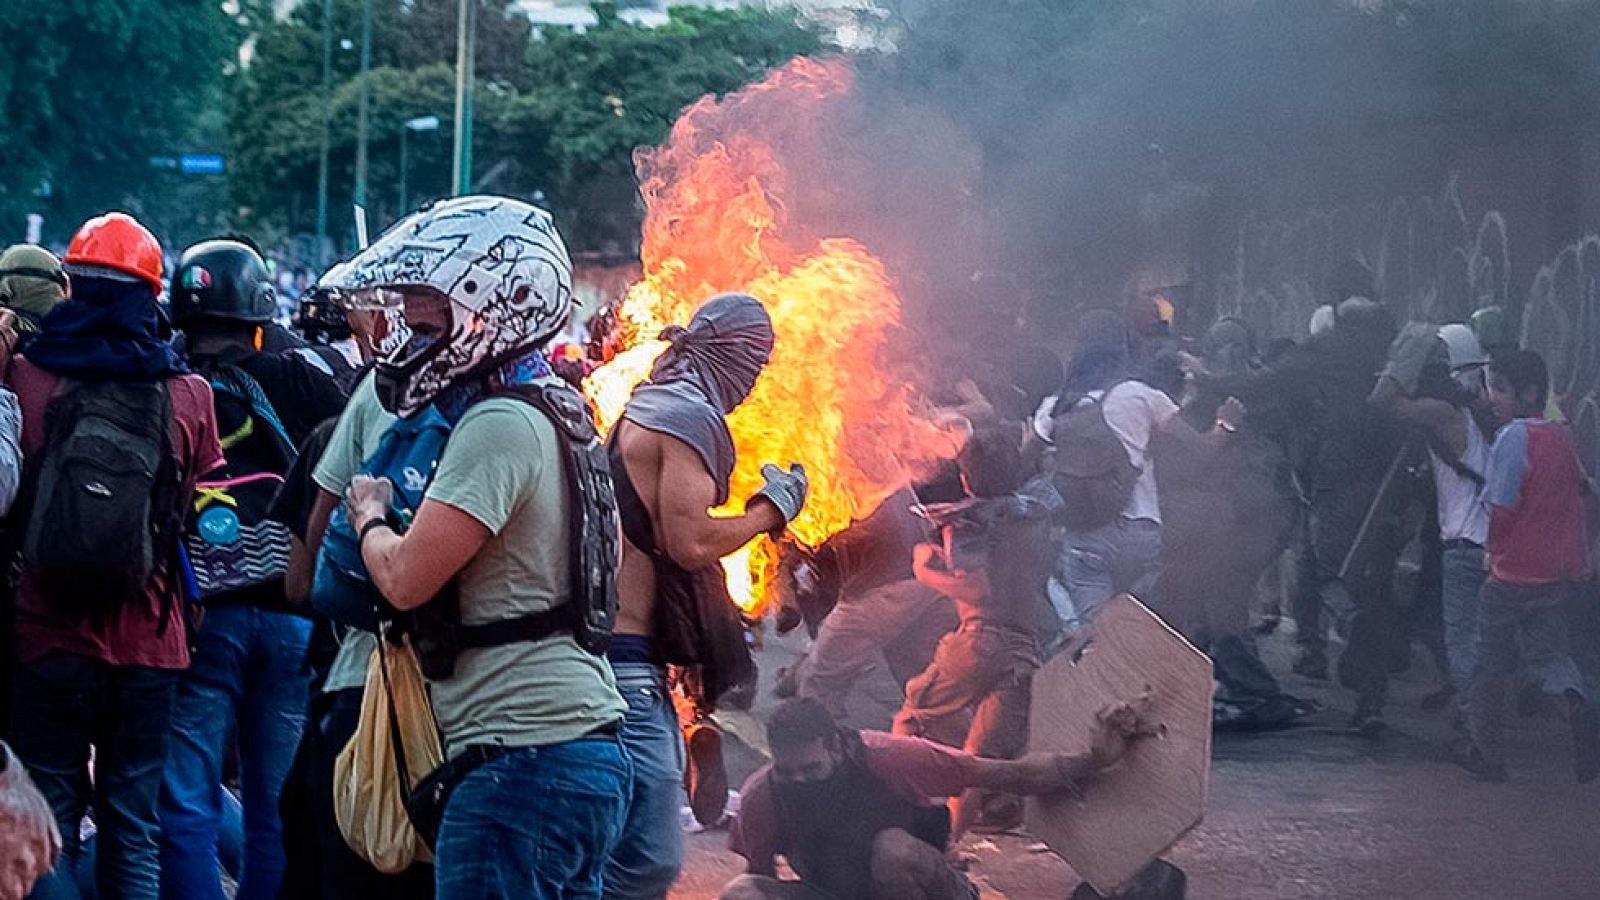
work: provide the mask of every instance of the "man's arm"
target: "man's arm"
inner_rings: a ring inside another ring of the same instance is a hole
[[[1132,703],[1118,703],[1107,706],[1096,714],[1088,753],[1078,754],[1032,753],[1017,760],[1000,760],[977,757],[968,772],[969,786],[1025,796],[1039,795],[1075,789],[1098,772],[1112,766],[1120,760],[1134,741],[1161,733],[1161,729],[1149,721],[1152,699],[1147,693]]]
[[[411,527],[403,537],[386,526],[376,527],[361,541],[362,559],[374,584],[390,604],[403,611],[417,608],[437,596],[449,581],[467,565],[491,536],[490,529],[474,516],[443,502],[425,499],[420,507]],[[388,481],[357,476],[356,483],[376,481],[388,486]],[[359,523],[353,522],[360,529],[373,517],[370,512]]]
[[[298,537],[292,537],[287,570],[285,576],[285,595],[289,603],[298,605],[303,604],[309,599],[314,579],[316,557],[319,550],[331,515],[340,501],[337,495],[319,488],[307,521],[305,538],[303,542]]]
[[[914,547],[913,569],[916,581],[954,600],[966,602],[976,602],[987,596],[990,588],[985,570],[953,570],[945,564],[944,555],[937,546],[923,543]]]
[[[674,438],[640,429],[638,440],[654,443],[660,459],[659,477],[652,493],[656,508],[652,510],[659,544],[667,555],[680,566],[691,571],[712,565],[758,536],[776,530],[785,524],[784,516],[775,504],[760,496],[749,501],[743,514],[722,518],[709,514],[716,501],[716,485],[701,460],[687,444]]]
[[[1390,416],[1402,425],[1422,431],[1459,458],[1466,452],[1468,419],[1465,412],[1442,400],[1405,396],[1398,379],[1386,374],[1380,377],[1368,399],[1369,405]]]

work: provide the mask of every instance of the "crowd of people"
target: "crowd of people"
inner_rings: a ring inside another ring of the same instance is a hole
[[[187,247],[167,275],[161,245],[135,218],[112,212],[83,224],[62,259],[27,245],[0,254],[0,483],[8,571],[0,700],[0,897],[222,897],[226,876],[241,896],[666,898],[683,865],[682,805],[704,824],[725,823],[748,872],[724,887],[724,898],[975,898],[978,892],[946,850],[965,833],[1017,827],[1023,796],[1082,791],[1154,729],[1147,696],[1101,710],[1086,754],[1027,752],[1033,673],[1092,634],[1097,612],[1120,593],[1136,594],[1215,660],[1218,727],[1283,728],[1317,709],[1282,688],[1255,643],[1284,613],[1295,622],[1296,673],[1326,679],[1333,645],[1338,682],[1354,694],[1353,733],[1381,738],[1388,682],[1419,640],[1438,653],[1461,765],[1484,780],[1506,780],[1503,715],[1513,685],[1523,707],[1544,698],[1571,723],[1576,779],[1600,776],[1600,719],[1591,698],[1592,659],[1568,653],[1569,619],[1590,604],[1594,494],[1537,353],[1483,342],[1466,323],[1400,329],[1355,265],[1335,277],[1307,341],[1263,344],[1245,322],[1223,318],[1195,342],[1170,334],[1171,308],[1147,299],[1082,316],[1068,360],[1026,347],[950,390],[931,415],[963,438],[954,464],[903,488],[816,549],[783,540],[810,491],[803,460],[765,460],[761,490],[730,498],[736,450],[726,419],[750,393],[780,338],[759,299],[719,294],[678,328],[608,436],[598,434],[569,355],[550,346],[573,313],[572,265],[550,215],[514,199],[473,195],[431,205],[323,275],[301,305],[299,335],[279,325],[276,282],[250,242],[229,236]],[[781,546],[779,630],[808,629],[810,653],[777,680],[782,700],[766,723],[772,761],[748,779],[732,822],[715,709],[746,697],[756,676],[746,620],[730,599],[718,560],[765,534]],[[902,683],[905,699],[888,732],[847,726],[855,684],[880,663]]]

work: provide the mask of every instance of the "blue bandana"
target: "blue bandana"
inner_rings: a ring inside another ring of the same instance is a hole
[[[485,377],[466,380],[448,386],[435,397],[432,405],[453,425],[458,422],[472,404],[500,387],[529,384],[554,374],[552,367],[541,351],[534,349],[505,363]]]

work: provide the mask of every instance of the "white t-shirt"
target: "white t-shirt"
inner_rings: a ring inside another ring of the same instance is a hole
[[[1179,406],[1164,393],[1141,382],[1130,380],[1114,385],[1102,398],[1102,408],[1107,423],[1120,439],[1131,462],[1140,472],[1128,504],[1122,515],[1128,519],[1142,519],[1161,523],[1156,480],[1149,454],[1150,439],[1154,430],[1179,412]]]

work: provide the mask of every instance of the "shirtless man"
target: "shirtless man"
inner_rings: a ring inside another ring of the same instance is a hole
[[[745,502],[743,515],[713,518],[708,511],[727,502],[736,453],[724,418],[746,398],[770,355],[774,339],[770,319],[758,300],[742,295],[721,295],[706,302],[685,328],[671,328],[662,335],[672,343],[654,366],[649,380],[635,391],[612,437],[611,454],[624,535],[616,632],[609,654],[619,688],[628,704],[622,738],[635,764],[633,799],[622,837],[605,875],[605,897],[620,900],[665,897],[681,869],[683,853],[679,814],[685,755],[677,718],[667,690],[665,663],[681,663],[685,648],[670,646],[684,631],[676,622],[699,616],[688,632],[738,643],[733,652],[744,655],[743,637],[732,602],[693,602],[675,609],[657,600],[721,584],[717,561],[762,534],[779,534],[803,507],[809,485],[802,467],[763,466],[766,485]],[[712,579],[695,577],[711,569]],[[701,733],[715,743],[715,732]]]

